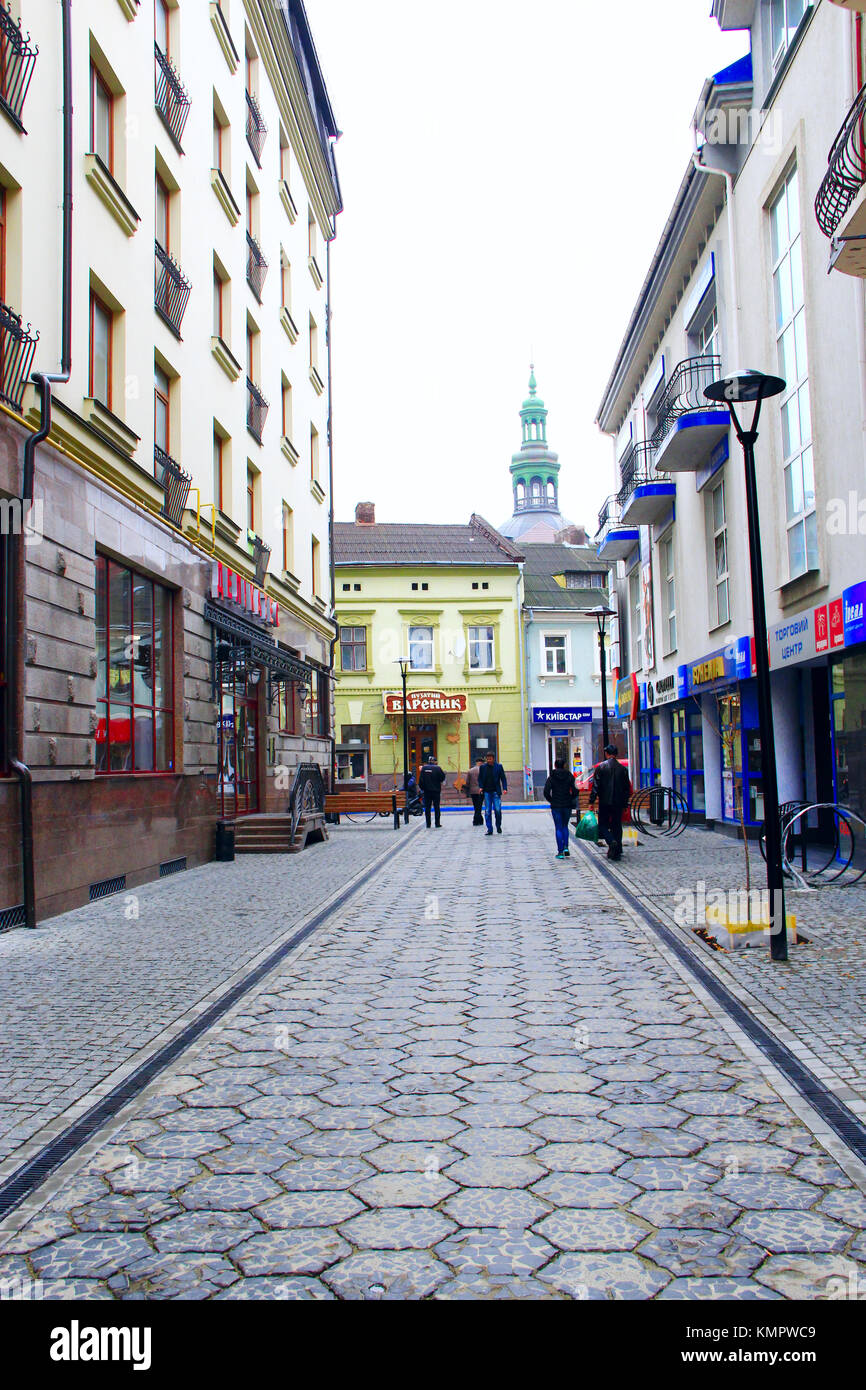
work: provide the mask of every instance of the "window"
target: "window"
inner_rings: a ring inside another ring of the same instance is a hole
[[[114,97],[102,76],[95,65],[91,64],[91,151],[97,155],[109,172],[114,173]]]
[[[341,659],[341,667],[343,671],[367,671],[367,632],[366,627],[350,626],[341,626],[340,631]]]
[[[91,292],[90,303],[90,350],[89,395],[110,410],[112,405],[112,361],[113,317],[111,312],[95,293]]]
[[[494,628],[490,626],[474,626],[469,628],[469,662],[470,670],[492,670],[495,664],[494,659]]]
[[[318,432],[312,424],[310,430],[310,473],[311,481],[318,483],[319,479],[319,436]]]
[[[312,737],[327,737],[329,732],[328,689],[328,679],[326,673],[311,667],[309,682],[309,691],[306,709],[306,732]]]
[[[155,42],[166,57],[170,56],[170,20],[169,7],[166,0],[154,0],[155,24]]]
[[[718,697],[719,724],[722,746],[722,813],[725,820],[738,821],[742,811],[747,824],[763,823],[764,815],[760,732],[757,726],[757,697],[746,687],[742,687],[740,694]]]
[[[317,234],[315,217],[311,207],[308,210],[308,253],[310,258],[315,260],[317,252]]]
[[[700,356],[721,356],[721,350],[717,304],[713,302],[707,314],[694,335],[696,354]]]
[[[492,752],[498,762],[498,724],[469,724],[469,750],[470,766],[474,766],[488,754]]]
[[[278,705],[278,712],[279,730],[283,733],[294,734],[298,732],[298,690],[297,683],[293,681],[282,681],[279,686]]]
[[[367,770],[367,762],[370,740],[370,725],[343,725],[341,742],[344,747],[337,754],[337,776],[339,781],[365,781]],[[358,745],[356,752],[352,745]]]
[[[656,713],[639,716],[638,722],[638,733],[640,784],[641,788],[657,785],[661,782],[660,753],[660,716]]]
[[[283,250],[281,248],[280,266],[281,307],[291,314],[291,265]]]
[[[544,659],[544,673],[548,675],[563,675],[567,673],[567,650],[566,637],[562,635],[544,635],[543,641]]]
[[[280,128],[279,142],[280,179],[289,189],[291,184],[291,156],[289,143],[281,126]]]
[[[321,576],[320,571],[320,544],[317,538],[312,537],[311,542],[311,556],[312,590],[315,597],[320,595]]]
[[[247,470],[247,481],[246,485],[247,501],[247,526],[249,531],[255,534],[256,528],[256,499],[255,495],[256,489],[256,479],[254,470],[248,465]]]
[[[282,436],[290,442],[292,437],[292,388],[289,382],[283,377],[281,398],[282,414]]]
[[[809,0],[770,0],[770,50],[774,72],[778,69],[787,50],[793,39],[805,13]]]
[[[411,587],[412,591],[429,591],[429,582],[412,582]]]
[[[154,374],[154,446],[169,455],[170,451],[170,383],[167,373],[156,364]]]
[[[225,341],[225,315],[224,311],[225,287],[224,282],[215,264],[213,270],[213,335]]]
[[[607,571],[594,571],[583,572],[567,571],[565,577],[567,589],[605,588],[607,583]]]
[[[409,647],[410,669],[428,671],[433,669],[433,626],[409,626]]]
[[[663,611],[666,641],[665,654],[675,651],[677,646],[676,605],[673,534],[663,540],[660,546],[662,578]]]
[[[311,314],[309,320],[309,359],[311,367],[316,368],[318,364],[318,331],[316,323]]]
[[[713,577],[715,613],[710,616],[715,619],[714,626],[721,625],[727,622],[730,616],[729,591],[729,578],[727,546],[726,505],[724,482],[720,482],[711,494],[711,516],[713,531]]]
[[[641,574],[639,566],[635,566],[629,576],[629,601],[631,620],[631,642],[632,671],[636,672],[642,669],[643,657],[642,610]]]
[[[99,774],[121,773],[170,772],[174,766],[172,594],[168,589],[105,557],[97,555],[96,572],[97,705],[96,770]]]
[[[283,570],[291,573],[293,566],[293,509],[284,501],[282,507],[282,560]]]
[[[159,174],[155,176],[155,238],[158,243],[165,251],[170,252],[170,194],[167,186]]]
[[[779,374],[787,381],[780,408],[786,513],[789,578],[793,579],[809,570],[818,568],[817,518],[816,514],[804,292],[800,227],[798,174],[796,168],[789,174],[781,191],[770,208],[775,316]]]
[[[221,172],[227,180],[229,171],[228,158],[230,146],[228,135],[228,122],[221,108],[218,108],[215,100],[213,111],[213,167]]]
[[[225,504],[228,499],[225,476],[225,439],[215,428],[213,435],[213,481],[215,502],[219,511],[225,512],[226,508]]]
[[[672,727],[672,763],[674,788],[685,800],[690,812],[701,812],[705,810],[705,793],[702,724],[700,711],[696,709],[676,708],[671,711]]]

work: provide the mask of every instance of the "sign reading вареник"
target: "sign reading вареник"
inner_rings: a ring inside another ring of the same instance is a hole
[[[467,709],[467,696],[463,694],[448,695],[438,691],[428,691],[420,690],[407,693],[407,714],[456,714],[465,713]],[[398,693],[389,693],[384,695],[384,704],[385,714],[403,714],[403,696]]]

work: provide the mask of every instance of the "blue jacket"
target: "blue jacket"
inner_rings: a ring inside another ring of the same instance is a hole
[[[489,764],[485,762],[479,770],[479,783],[482,793],[497,794],[500,790],[507,791],[507,783],[503,767],[500,763]]]

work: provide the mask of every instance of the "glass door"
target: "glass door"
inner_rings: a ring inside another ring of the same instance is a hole
[[[249,677],[250,670],[243,651],[232,647],[230,658],[219,663],[220,685],[218,794],[221,814],[226,819],[259,811],[258,763],[258,686]]]
[[[417,782],[423,764],[431,757],[435,757],[437,748],[437,732],[435,724],[428,725],[410,725],[408,733],[409,737],[409,764],[410,770]]]

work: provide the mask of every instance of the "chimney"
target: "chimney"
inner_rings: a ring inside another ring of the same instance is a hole
[[[356,505],[355,512],[355,523],[358,525],[371,525],[375,524],[375,504],[371,502],[361,502]]]
[[[587,545],[587,535],[584,527],[572,525],[561,530],[557,535],[556,539],[562,543],[578,546],[583,546]]]

